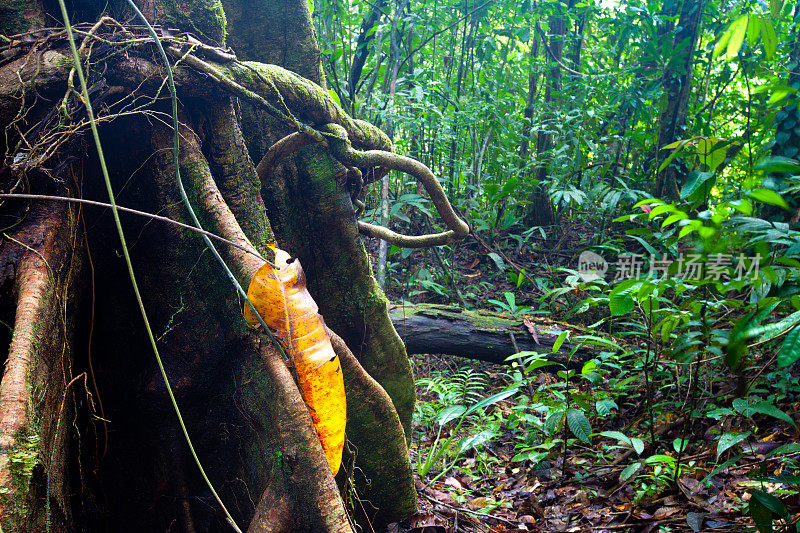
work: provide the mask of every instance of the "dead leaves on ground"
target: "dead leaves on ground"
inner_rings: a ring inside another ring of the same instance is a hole
[[[751,478],[754,470],[765,465],[764,476],[782,475],[779,464],[766,457],[771,449],[796,440],[787,427],[777,425],[762,432],[765,436],[748,447],[743,444],[728,453],[745,455],[728,468],[713,471],[730,457],[724,456],[716,461],[716,443],[718,432],[732,428],[714,428],[712,419],[695,420],[693,446],[681,458],[682,471],[678,480],[662,475],[659,483],[652,464],[643,464],[640,473],[643,477],[621,480],[620,473],[631,463],[655,454],[677,458],[677,452],[668,448],[684,431],[682,416],[667,413],[655,422],[657,445],[644,451],[641,457],[616,440],[595,435],[590,446],[570,445],[565,456],[559,446],[549,457],[545,469],[526,462],[509,462],[515,453],[513,436],[508,432],[471,457],[462,459],[431,486],[417,481],[421,513],[429,517],[425,527],[435,526],[448,533],[516,533],[525,531],[546,532],[615,532],[619,531],[740,532],[752,527],[752,521],[743,512],[749,497],[748,489],[757,488],[779,495],[783,485],[768,486]],[[800,496],[788,495],[781,500],[791,512],[800,513]],[[412,454],[425,452],[432,436],[416,437]],[[647,435],[632,419],[626,433]],[[605,420],[592,420],[594,432],[618,428],[603,427]],[[415,529],[408,524],[400,531],[418,533],[435,530]],[[480,455],[499,459],[495,461],[481,460]]]

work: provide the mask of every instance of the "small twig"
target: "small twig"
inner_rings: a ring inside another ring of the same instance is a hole
[[[420,494],[431,502],[457,512],[461,512],[486,518],[494,519],[516,527],[519,523],[500,517],[462,507],[455,507],[435,499],[424,492],[420,492]]]

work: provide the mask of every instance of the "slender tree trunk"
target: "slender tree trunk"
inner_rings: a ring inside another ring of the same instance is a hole
[[[520,160],[520,169],[524,168],[528,164],[530,139],[532,133],[534,106],[538,83],[539,73],[535,66],[535,62],[538,56],[539,44],[539,40],[532,30],[531,35],[532,42],[530,47],[527,90],[526,101],[524,112],[524,128],[519,152]]]
[[[348,77],[348,91],[351,114],[356,117],[356,110],[355,106],[357,90],[365,63],[369,55],[370,45],[374,38],[376,32],[371,31],[380,19],[383,13],[382,11],[386,5],[386,0],[378,0],[376,3],[372,4],[372,8],[365,17],[361,24],[358,37],[356,41],[354,57]]]
[[[555,223],[553,207],[547,192],[549,188],[549,164],[547,158],[553,147],[554,138],[552,132],[545,130],[540,130],[537,135],[536,151],[539,164],[536,174],[536,186],[530,198],[530,206],[526,219],[529,224],[537,226],[547,226]],[[564,46],[564,38],[567,33],[567,22],[564,15],[550,17],[549,21],[550,31],[549,36],[540,35],[544,43],[547,60],[551,66],[545,86],[544,102],[545,110],[542,116],[542,121],[547,129],[551,128],[547,122],[553,122],[555,118],[554,108],[557,102],[554,94],[561,90],[561,67],[558,63],[562,61]],[[563,10],[566,6],[559,1],[559,8]]]
[[[684,0],[678,23],[679,29],[673,42],[672,54],[678,58],[671,58],[663,75],[666,102],[666,106],[659,119],[659,124],[656,169],[670,152],[660,148],[683,137],[686,124],[686,115],[692,84],[692,74],[694,53],[701,26],[705,0]],[[679,198],[679,189],[685,179],[685,169],[681,168],[678,163],[673,163],[657,174],[655,195],[671,200]]]

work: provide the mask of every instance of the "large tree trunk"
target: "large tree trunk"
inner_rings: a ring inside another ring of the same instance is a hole
[[[305,0],[285,2],[274,12],[242,2],[188,1],[141,2],[144,12],[156,22],[187,30],[210,44],[184,56],[175,71],[180,107],[180,170],[191,202],[205,229],[267,257],[274,240],[304,264],[309,287],[332,333],[334,350],[341,360],[348,405],[346,460],[335,482],[294,379],[273,342],[245,326],[240,299],[196,233],[144,217],[121,215],[133,263],[161,356],[200,461],[234,519],[250,531],[352,531],[352,518],[378,528],[415,510],[415,496],[406,443],[415,394],[405,350],[388,317],[384,299],[374,281],[353,214],[351,173],[321,144],[305,147],[260,177],[254,164],[276,140],[292,132],[291,123],[275,118],[275,108],[309,126],[338,123],[357,147],[392,149],[378,129],[352,120],[316,85],[277,66],[231,61],[211,46],[222,44],[228,28],[231,42],[247,38],[241,13],[253,8],[252,21],[262,20],[263,34],[287,34],[284,22],[311,28]],[[158,370],[129,283],[116,232],[108,211],[59,203],[1,199],[3,226],[15,225],[0,243],[0,320],[14,328],[0,337],[9,353],[0,387],[0,518],[4,531],[82,530],[105,531],[230,531],[187,449]],[[84,106],[67,89],[72,63],[64,38],[45,41],[13,41],[0,61],[0,123],[9,134],[0,179],[0,192],[47,194],[107,201],[97,156],[90,144]],[[162,82],[165,72],[150,44],[111,44],[134,37],[110,22],[93,29],[103,40],[87,38],[83,53],[112,184],[119,204],[191,223],[176,188],[169,103]],[[290,39],[245,49],[248,57],[281,62],[321,83],[315,39],[293,30]],[[264,260],[223,243],[217,248],[245,288]],[[30,14],[33,1],[14,20],[46,20]],[[93,22],[98,13],[85,8],[84,19]]]

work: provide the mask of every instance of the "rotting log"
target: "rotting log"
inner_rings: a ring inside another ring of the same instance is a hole
[[[403,340],[408,354],[444,354],[499,364],[510,364],[508,357],[520,351],[531,351],[545,354],[551,360],[569,367],[578,367],[595,356],[596,352],[584,346],[573,352],[573,345],[568,341],[564,342],[557,352],[553,353],[554,343],[563,331],[572,331],[576,333],[578,328],[544,318],[532,316],[526,317],[536,331],[535,337],[524,323],[522,316],[511,316],[485,311],[465,310],[455,306],[431,304],[395,305],[389,309],[391,321]]]

